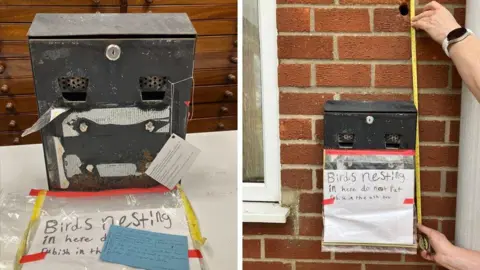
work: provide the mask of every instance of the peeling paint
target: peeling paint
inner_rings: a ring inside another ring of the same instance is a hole
[[[161,120],[163,119],[168,120],[170,113],[170,108],[160,111],[150,110],[146,111],[138,108],[103,108],[101,109],[94,109],[83,112],[73,112],[64,119],[62,124],[63,130],[63,135],[66,137],[71,137],[78,136],[79,134],[72,125],[77,119],[87,119],[101,125],[105,125],[109,124],[116,125],[131,125],[141,123],[150,120]],[[163,127],[156,132],[167,132],[171,128],[169,123],[167,127]]]
[[[141,173],[137,173],[137,167],[135,164],[129,163],[119,163],[115,164],[100,164],[96,166],[100,176],[103,177],[117,177],[126,176],[137,175],[141,175]]]
[[[63,189],[67,189],[68,188],[70,183],[66,177],[65,170],[63,164],[63,162],[62,157],[65,152],[63,147],[60,141],[60,138],[56,137],[53,137],[55,150],[56,150],[56,155],[58,167],[60,188],[61,187]]]
[[[78,156],[76,155],[67,155],[64,159],[64,165],[67,177],[71,177],[77,174],[81,174],[82,173],[80,168],[82,164],[82,163]]]

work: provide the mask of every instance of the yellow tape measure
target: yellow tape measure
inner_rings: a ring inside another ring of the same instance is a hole
[[[195,245],[199,247],[203,246],[206,241],[206,240],[207,239],[202,236],[199,223],[192,206],[185,193],[180,185],[177,185],[181,198],[185,208],[189,230]]]
[[[421,192],[420,161],[420,156],[419,123],[419,102],[418,85],[417,62],[416,30],[412,27],[410,27],[411,45],[411,53],[412,75],[413,100],[417,111],[416,135],[415,152],[415,180],[416,199],[417,221],[418,223],[422,224],[422,196]],[[425,250],[432,252],[432,250],[429,244],[428,240],[424,235],[420,234],[419,237],[419,243],[420,249]],[[410,0],[410,20],[413,20],[416,14],[415,7],[415,0]]]
[[[419,123],[417,115],[416,135],[415,156],[415,165],[416,193],[416,197],[417,215],[418,223],[422,223],[421,200],[421,190],[420,167],[420,158],[419,135]],[[410,26],[411,44],[411,48],[412,76],[413,96],[413,100],[415,105],[418,113],[419,106],[418,95],[418,86],[417,63],[416,35],[416,32],[414,28]],[[412,20],[415,16],[415,0],[410,0],[410,19]]]

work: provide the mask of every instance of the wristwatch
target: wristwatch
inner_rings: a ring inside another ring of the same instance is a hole
[[[452,45],[459,42],[464,40],[465,39],[469,36],[473,34],[473,32],[469,29],[461,27],[454,30],[450,32],[444,40],[442,46],[444,51],[448,57],[450,57],[449,48]]]

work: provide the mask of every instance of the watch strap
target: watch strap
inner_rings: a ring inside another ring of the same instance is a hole
[[[467,32],[461,37],[453,41],[449,41],[447,36],[442,43],[442,47],[445,53],[448,57],[450,57],[449,48],[449,46],[462,41],[468,37],[469,36],[473,34],[473,33],[470,29],[466,29]]]

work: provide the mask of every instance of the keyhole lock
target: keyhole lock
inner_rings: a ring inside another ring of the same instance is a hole
[[[121,50],[119,46],[114,44],[112,44],[108,46],[105,53],[107,58],[112,61],[115,61],[119,59],[121,54]]]
[[[374,117],[372,116],[367,116],[366,119],[366,123],[368,124],[372,124],[374,121]]]

